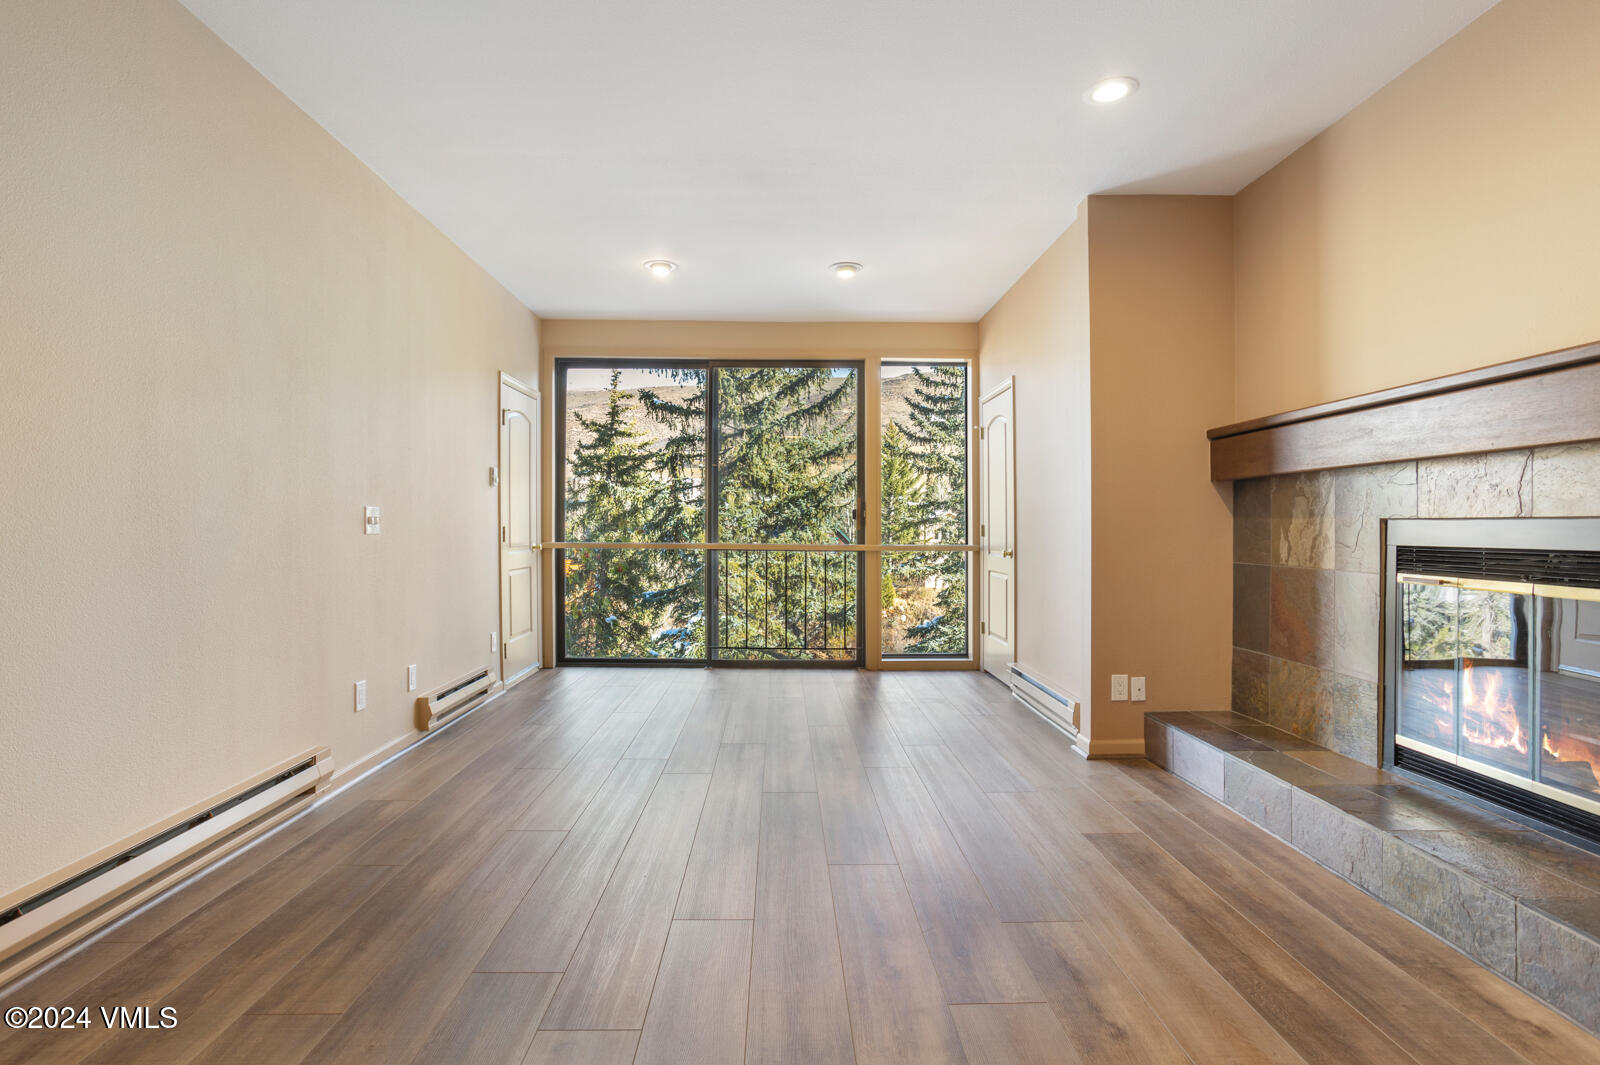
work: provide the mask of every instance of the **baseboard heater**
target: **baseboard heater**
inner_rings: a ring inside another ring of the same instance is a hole
[[[417,699],[416,708],[416,727],[425,732],[431,731],[487,701],[498,682],[491,670],[484,668],[449,683],[434,691]]]
[[[1011,687],[1014,696],[1047,721],[1072,737],[1076,747],[1079,738],[1081,702],[1056,690],[1012,663],[1009,668],[1012,679]]]
[[[32,884],[0,901],[0,987],[111,922],[209,862],[259,836],[303,808],[313,794],[327,786],[334,772],[330,750],[323,746],[286,761],[132,838],[80,861],[49,884]]]

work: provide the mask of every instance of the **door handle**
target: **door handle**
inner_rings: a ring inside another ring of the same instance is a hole
[[[1002,551],[1002,558],[1010,558],[1014,556],[1014,551],[1010,549]]]

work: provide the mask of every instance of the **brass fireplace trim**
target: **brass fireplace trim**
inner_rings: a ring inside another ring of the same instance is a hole
[[[1524,595],[1536,595],[1548,598],[1559,598],[1600,602],[1600,588],[1539,583],[1502,581],[1484,579],[1400,573],[1396,575],[1396,584],[1418,584]]]
[[[1565,804],[1583,809],[1592,814],[1600,815],[1600,801],[1579,792],[1562,789],[1538,780],[1516,774],[1484,761],[1460,755],[1443,748],[1397,733],[1394,737],[1395,744],[1472,771],[1476,773]]]

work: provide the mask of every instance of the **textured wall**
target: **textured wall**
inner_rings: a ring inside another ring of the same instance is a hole
[[[172,0],[11,0],[0,42],[0,474],[0,687],[7,697],[0,757],[0,894],[16,889],[309,747],[327,743],[344,766],[413,731],[405,667],[416,662],[424,689],[493,660],[487,638],[498,625],[496,496],[486,472],[497,460],[497,370],[537,376],[537,320],[305,115]],[[361,508],[383,507],[383,534],[362,535]],[[352,683],[369,681],[369,709],[353,713]]]
[[[1234,486],[1233,709],[1375,766],[1380,760],[1379,721],[1381,521],[1387,518],[1571,517],[1600,515],[1600,442],[1572,446],[1458,457],[1244,481]]]

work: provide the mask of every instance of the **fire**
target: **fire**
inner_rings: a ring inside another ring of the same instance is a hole
[[[1529,750],[1529,742],[1513,697],[1506,689],[1504,673],[1500,669],[1484,668],[1480,679],[1471,662],[1463,662],[1461,677],[1461,730],[1463,738],[1479,747],[1512,750],[1525,757]],[[1541,743],[1545,758],[1545,776],[1558,772],[1563,782],[1588,789],[1600,784],[1600,746],[1570,734],[1553,735],[1545,730]]]
[[[1494,750],[1513,752],[1520,759],[1529,755],[1531,738],[1517,706],[1515,677],[1522,672],[1489,665],[1475,667],[1471,661],[1462,660],[1458,691],[1445,677],[1429,678],[1430,671],[1422,671],[1411,680],[1417,686],[1411,697],[1427,704],[1434,718],[1435,741],[1451,746],[1455,745],[1456,705],[1460,707],[1460,738],[1481,751]],[[1600,737],[1593,727],[1575,731],[1571,713],[1555,713],[1546,702],[1538,741],[1543,752],[1541,779],[1585,791],[1600,792]]]
[[[1462,737],[1480,747],[1514,750],[1520,754],[1528,754],[1528,741],[1513,699],[1506,691],[1502,673],[1497,670],[1485,670],[1487,675],[1480,689],[1472,663],[1463,662],[1461,678]]]
[[[1567,779],[1566,783],[1589,790],[1600,790],[1600,745],[1593,741],[1568,735],[1553,738],[1547,733],[1543,738],[1542,747],[1547,757],[1545,761],[1547,775],[1555,770],[1556,766],[1569,765],[1580,774],[1585,766],[1592,781],[1585,779]]]

